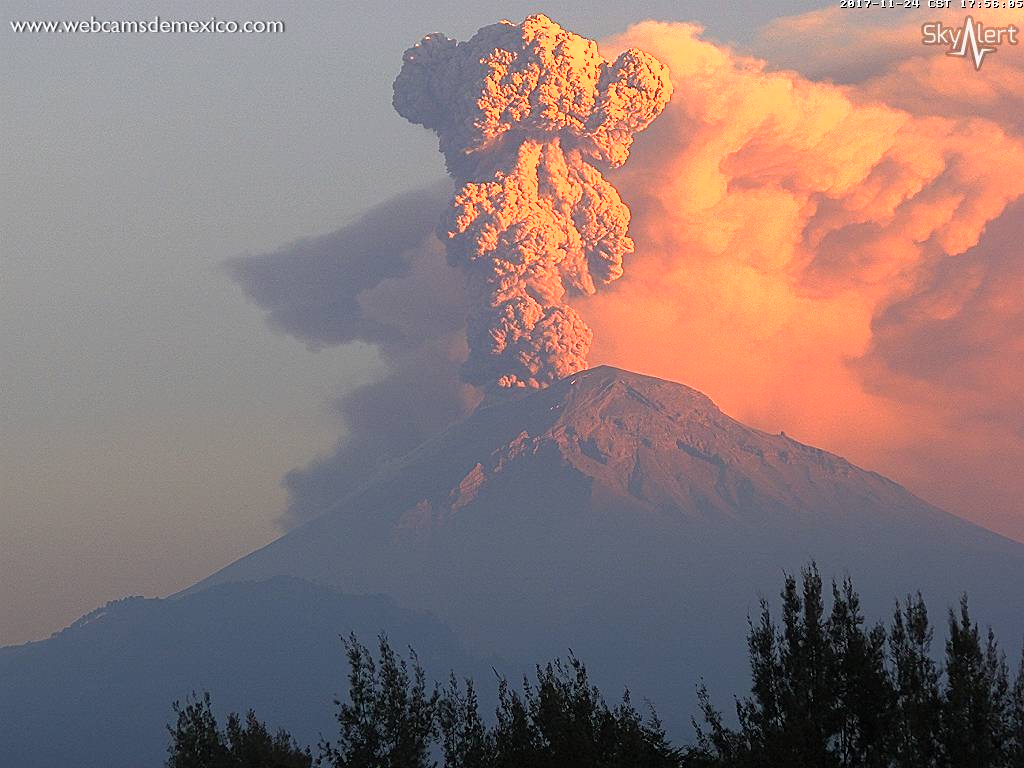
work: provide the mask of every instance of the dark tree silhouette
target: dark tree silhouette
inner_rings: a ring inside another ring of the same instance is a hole
[[[436,732],[436,717],[440,695],[436,688],[428,692],[425,675],[414,652],[410,651],[411,663],[397,656],[384,635],[379,636],[379,662],[375,662],[367,648],[361,645],[354,634],[344,641],[349,665],[349,702],[336,701],[339,730],[337,743],[321,741],[319,762],[337,768],[430,768],[430,751]]]
[[[933,768],[941,764],[941,702],[939,682],[940,672],[931,654],[933,631],[929,624],[928,611],[919,592],[915,597],[908,597],[904,607],[897,603],[889,638],[889,648],[892,682],[895,689],[894,740],[892,747],[892,764],[897,768]]]
[[[1024,766],[1024,644],[1022,644],[1021,658],[1017,673],[1016,682],[1013,690],[1011,702],[1012,713],[1011,718],[1011,734],[1009,752],[1009,761],[1011,765]]]
[[[491,768],[496,765],[496,750],[494,734],[488,729],[479,713],[477,697],[473,681],[467,678],[463,688],[453,673],[438,706],[438,721],[445,765],[466,768]]]
[[[504,679],[499,682],[499,705],[494,733],[495,765],[505,768],[555,768],[561,766],[592,766],[596,768],[647,766],[654,768],[678,765],[678,755],[669,743],[653,707],[645,718],[633,707],[627,690],[617,708],[609,708],[599,689],[591,684],[584,664],[571,654],[567,663],[558,660],[536,669],[536,681],[523,680],[521,696]]]
[[[781,594],[781,621],[777,624],[765,600],[756,621],[749,620],[750,695],[736,701],[736,725],[728,724],[703,685],[698,689],[701,722],[694,721],[697,743],[682,749],[672,747],[652,706],[644,716],[633,706],[628,690],[612,709],[575,655],[540,666],[517,687],[498,676],[498,707],[490,724],[481,716],[474,682],[451,677],[444,688],[429,684],[414,651],[402,659],[380,635],[376,657],[352,635],[344,641],[349,670],[349,700],[336,702],[337,740],[321,740],[317,765],[332,768],[438,768],[535,768],[1024,768],[1024,647],[1014,683],[991,629],[984,636],[970,615],[966,595],[950,615],[943,664],[932,656],[933,629],[921,594],[897,602],[890,626],[868,625],[851,580],[833,583],[828,607],[818,568],[812,563],[797,577],[786,576]],[[272,735],[250,710],[244,719],[233,713],[220,731],[208,695],[193,696],[182,705],[176,701],[167,768],[311,768],[311,751],[299,749],[285,730]]]
[[[618,707],[609,708],[598,688],[590,683],[584,664],[572,655],[567,663],[555,661],[537,669],[535,682],[524,678],[521,691],[515,690],[504,678],[499,678],[499,703],[493,727],[488,727],[479,713],[476,690],[471,680],[461,684],[453,675],[444,690],[428,689],[423,671],[413,653],[409,662],[399,659],[383,636],[379,640],[378,661],[353,637],[345,641],[350,669],[349,701],[338,704],[339,737],[336,743],[321,742],[320,763],[339,768],[415,768],[432,765],[431,746],[438,745],[446,768],[627,768],[631,767],[672,768],[680,764],[653,709],[644,717],[633,707],[627,691]]]
[[[201,697],[194,694],[182,705],[179,701],[173,704],[176,719],[175,726],[167,726],[171,737],[166,765],[170,768],[311,768],[312,756],[308,749],[302,750],[295,743],[287,731],[281,730],[274,734],[270,733],[264,723],[260,722],[253,711],[249,710],[244,721],[235,713],[229,714],[225,731],[219,729],[212,709],[210,695],[204,692]]]
[[[783,766],[825,768],[1024,768],[1024,659],[1012,688],[1007,664],[990,629],[984,643],[978,625],[971,620],[966,597],[962,598],[959,615],[951,611],[944,666],[940,667],[931,655],[932,630],[921,594],[898,605],[888,633],[882,625],[866,628],[858,596],[849,579],[832,587],[832,609],[825,619],[820,576],[813,564],[802,572],[801,582],[787,576],[782,593],[782,624],[777,627],[764,601],[758,623],[751,622],[748,637],[752,678],[751,695],[736,702],[738,729],[728,727],[703,686],[698,691],[703,722],[695,724],[698,743],[684,752],[681,765],[693,767],[752,768]]]
[[[943,744],[949,764],[953,766],[976,766],[980,768],[1004,766],[1009,756],[1012,711],[1009,693],[1008,671],[1004,656],[999,651],[993,633],[989,630],[986,644],[982,645],[979,626],[971,621],[966,595],[961,599],[959,616],[951,609],[949,615],[949,637],[946,644],[946,687],[943,710]]]
[[[833,584],[833,609],[827,623],[830,669],[823,694],[830,702],[832,717],[827,725],[830,746],[839,765],[845,768],[883,768],[889,765],[894,740],[893,727],[895,692],[886,667],[886,631],[880,623],[866,630],[859,597],[848,577],[840,587]]]
[[[224,740],[212,711],[210,696],[206,692],[200,697],[193,693],[183,706],[180,702],[174,702],[173,707],[177,720],[173,727],[167,726],[172,738],[167,763],[168,768],[202,768],[225,765],[228,753]]]

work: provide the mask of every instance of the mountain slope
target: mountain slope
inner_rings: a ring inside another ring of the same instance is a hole
[[[696,683],[703,678],[727,711],[733,694],[747,690],[746,618],[758,610],[758,597],[775,597],[784,575],[816,559],[826,576],[852,575],[870,619],[887,619],[897,596],[922,589],[938,626],[935,649],[941,653],[943,612],[967,590],[976,617],[991,623],[1009,652],[1015,653],[1024,631],[1024,547],[930,506],[889,480],[786,437],[753,430],[724,415],[706,396],[684,386],[609,368],[595,368],[556,383],[546,390],[492,399],[462,422],[370,477],[329,511],[169,600],[129,601],[43,642],[0,651],[0,765],[46,766],[70,755],[78,765],[154,765],[172,699],[208,686],[223,707],[255,706],[259,715],[309,741],[330,725],[330,694],[341,692],[344,669],[337,633],[354,629],[367,641],[384,628],[400,648],[412,643],[438,679],[450,669],[477,677],[485,693],[493,674],[475,658],[502,658],[497,670],[514,678],[538,662],[575,651],[610,697],[629,684],[635,699],[651,698],[675,738],[688,739]]]
[[[0,649],[0,765],[35,768],[65,765],[83,768],[133,768],[163,765],[168,737],[165,726],[172,718],[171,704],[194,691],[209,690],[222,721],[226,710],[242,711],[251,706],[272,728],[285,727],[306,745],[336,732],[334,697],[347,692],[347,668],[339,635],[354,631],[371,647],[377,634],[385,630],[398,650],[414,643],[431,675],[445,676],[451,664],[478,675],[490,669],[466,657],[453,635],[433,618],[396,607],[389,599],[378,596],[353,597],[291,578],[277,578],[261,583],[225,584],[179,600],[128,598],[98,609],[47,640]]]
[[[327,513],[231,565],[196,586],[289,573],[334,584],[350,592],[381,592],[437,614],[476,650],[526,662],[573,649],[611,674],[609,684],[630,682],[673,707],[688,703],[697,674],[736,690],[745,683],[745,622],[761,594],[774,595],[784,569],[794,571],[814,557],[828,574],[851,574],[875,616],[888,616],[893,598],[921,588],[938,617],[966,589],[978,614],[1014,646],[1024,632],[1024,547],[928,505],[896,484],[826,452],[744,426],[722,413],[706,396],[681,385],[604,367],[575,375],[537,393],[488,403],[467,419],[376,474]]]

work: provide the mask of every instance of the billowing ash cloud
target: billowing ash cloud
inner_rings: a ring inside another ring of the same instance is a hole
[[[769,46],[767,63],[702,39],[698,27],[644,22],[608,43],[614,47],[641,46],[670,67],[676,95],[614,180],[634,212],[631,229],[640,246],[619,286],[574,303],[595,330],[593,360],[685,382],[710,395],[728,414],[760,428],[785,432],[895,478],[932,502],[1024,540],[1020,500],[1024,495],[1024,422],[1021,405],[1024,297],[1024,216],[1024,103],[1011,85],[1024,82],[1024,46],[1004,46],[977,71],[971,63],[921,44],[920,20],[903,19],[896,32],[865,17],[842,16],[832,9],[774,23],[769,36],[789,60]],[[851,44],[842,55],[874,63],[868,68],[845,70],[846,85],[815,81],[778,64],[821,72],[839,54],[825,30]],[[976,13],[987,24],[1004,22]]]
[[[393,315],[384,316],[359,299],[363,293],[385,282],[406,276],[434,240],[432,233],[438,212],[444,205],[440,190],[421,190],[401,194],[373,208],[348,225],[332,233],[291,243],[271,253],[232,259],[227,264],[230,273],[251,299],[268,312],[270,324],[304,341],[312,350],[357,341],[402,347],[414,343],[423,330],[417,327],[398,328]]]
[[[574,307],[595,330],[592,360],[684,382],[708,394],[729,414],[763,429],[786,432],[904,482],[929,500],[1024,540],[1020,501],[1024,494],[1024,301],[1024,46],[1005,46],[977,72],[970,63],[920,44],[920,30],[908,19],[896,29],[829,11],[776,22],[759,44],[767,63],[708,41],[691,25],[643,23],[607,43],[609,51],[638,46],[671,68],[675,96],[613,179],[630,204],[637,251],[615,289],[575,298]],[[539,224],[550,220],[561,199],[544,192],[529,215],[514,180],[498,175],[499,168],[515,169],[521,152],[549,153],[578,151],[582,166],[593,160],[584,129],[590,119],[574,113],[576,130],[547,131],[572,110],[547,109],[541,96],[476,112],[467,91],[448,87],[449,80],[483,82],[492,70],[451,41],[431,37],[404,71],[422,85],[407,94],[418,106],[401,106],[446,129],[441,141],[459,183],[492,184],[496,197],[468,197],[467,222],[475,234],[445,245],[431,234],[448,202],[447,190],[397,198],[333,236],[236,263],[236,276],[278,325],[315,346],[356,338],[377,345],[392,374],[345,399],[343,407],[350,430],[335,456],[288,476],[293,521],[333,503],[383,456],[395,455],[472,406],[473,389],[457,381],[466,350],[465,315],[493,311],[486,301],[493,260],[521,254],[497,249],[523,215]],[[869,68],[842,67],[847,83],[818,82],[781,65],[830,76],[837,54],[842,62],[872,62]],[[499,59],[523,48],[521,27],[503,25],[488,34],[520,41],[487,49]],[[498,377],[505,359],[489,358],[490,326],[481,324],[485,347],[473,353]],[[583,259],[596,286],[613,260]],[[459,284],[466,271],[479,275],[470,300]],[[495,75],[494,94],[516,94]],[[462,213],[461,203],[447,218],[442,237]],[[537,172],[529,189],[545,189]],[[541,309],[558,304],[533,297]],[[476,117],[455,125],[454,114]],[[478,235],[485,245],[472,260]],[[594,225],[610,227],[603,212]]]
[[[399,195],[333,233],[292,243],[272,253],[232,259],[227,266],[248,296],[268,312],[270,324],[318,349],[354,342],[372,344],[387,367],[384,377],[343,395],[337,406],[346,428],[333,454],[287,474],[284,481],[289,493],[289,505],[280,522],[288,528],[328,510],[385,461],[400,456],[467,413],[478,402],[479,394],[459,380],[458,369],[466,354],[464,334],[465,296],[457,282],[458,273],[444,262],[444,249],[434,234],[437,218],[446,203],[447,190],[432,189]]]
[[[634,250],[627,232],[630,215],[614,187],[603,176],[597,166],[617,167],[627,160],[634,134],[645,129],[664,109],[672,93],[667,68],[645,52],[631,48],[609,63],[599,55],[596,43],[565,30],[541,14],[517,24],[505,21],[482,29],[468,41],[460,43],[439,34],[430,35],[405,53],[403,67],[394,84],[394,107],[404,117],[436,132],[449,171],[459,186],[438,233],[446,241],[449,263],[466,270],[471,304],[467,323],[469,358],[462,372],[467,381],[477,385],[538,388],[585,367],[593,335],[578,313],[564,301],[567,290],[586,295],[621,276],[623,258]]]

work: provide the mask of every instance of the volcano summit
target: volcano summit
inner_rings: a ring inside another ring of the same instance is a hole
[[[130,758],[159,757],[168,703],[196,688],[208,688],[224,706],[253,706],[312,742],[341,686],[339,633],[391,628],[402,641],[429,650],[432,674],[443,677],[449,669],[478,674],[492,665],[513,678],[541,659],[577,652],[607,692],[630,684],[635,695],[655,701],[670,731],[685,739],[699,675],[717,692],[746,691],[746,617],[758,611],[758,597],[773,595],[782,576],[816,559],[826,576],[853,576],[870,620],[889,617],[893,598],[919,588],[938,615],[966,590],[976,613],[1012,642],[1024,633],[1024,546],[934,508],[887,479],[787,437],[751,429],[723,414],[708,397],[683,385],[601,366],[560,380],[545,389],[512,391],[485,401],[471,416],[369,477],[327,512],[170,599],[110,604],[47,641],[0,650],[0,737],[20,765],[47,765],[43,734],[34,731],[32,713],[45,712],[77,725],[67,733],[97,758],[82,765],[130,765]]]
[[[743,689],[745,617],[756,610],[758,594],[772,594],[783,570],[793,572],[815,558],[828,574],[853,576],[871,613],[887,617],[894,597],[920,588],[940,612],[966,590],[977,610],[1007,638],[1024,634],[1024,547],[928,505],[897,484],[824,451],[745,426],[722,413],[708,397],[683,385],[601,366],[573,375],[531,394],[487,402],[471,416],[377,473],[325,514],[197,584],[191,592],[218,583],[290,575],[333,585],[346,592],[387,594],[409,608],[428,609],[450,626],[474,651],[522,662],[564,653],[570,647],[602,669],[651,686],[644,691],[666,706],[689,701],[697,672],[726,678],[727,690]]]

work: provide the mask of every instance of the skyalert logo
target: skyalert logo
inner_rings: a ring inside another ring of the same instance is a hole
[[[1019,29],[1013,25],[1002,27],[989,27],[980,22],[975,22],[972,17],[968,16],[961,27],[949,27],[940,22],[930,22],[922,25],[922,41],[924,45],[943,45],[949,48],[946,55],[971,59],[976,70],[980,70],[985,56],[996,51],[999,46],[1005,44],[1017,46]]]

